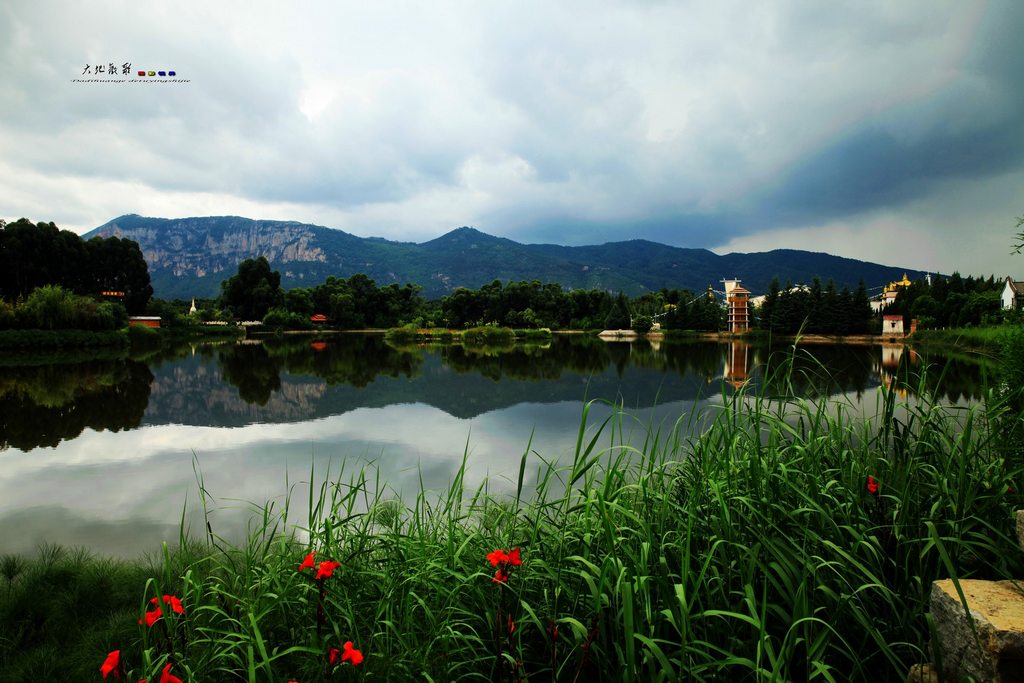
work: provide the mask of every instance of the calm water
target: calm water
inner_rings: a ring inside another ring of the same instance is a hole
[[[11,357],[0,363],[0,552],[30,552],[43,542],[86,546],[99,552],[132,556],[177,541],[182,514],[199,531],[197,468],[213,501],[212,524],[216,533],[237,538],[252,510],[248,502],[283,501],[290,484],[302,512],[311,469],[320,477],[374,463],[394,491],[412,495],[423,481],[431,489],[445,488],[468,450],[467,484],[474,485],[488,477],[493,488],[510,487],[532,432],[532,449],[549,459],[571,459],[584,400],[601,399],[623,405],[638,420],[625,423],[638,434],[645,423],[671,425],[681,417],[699,425],[742,383],[761,389],[769,350],[742,344],[692,344],[606,343],[585,336],[558,336],[547,345],[472,352],[459,346],[392,348],[379,336],[344,335],[324,344],[300,338],[260,343],[190,345],[132,358],[75,358]],[[922,359],[900,347],[808,347],[815,358],[800,356],[794,378],[801,393],[838,397],[873,411],[879,386],[900,366],[943,368],[942,401],[961,404],[979,400],[983,379],[980,367],[941,358]],[[599,405],[593,413],[598,422],[610,409]]]

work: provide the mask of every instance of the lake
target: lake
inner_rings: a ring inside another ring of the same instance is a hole
[[[527,447],[547,459],[571,460],[585,400],[598,400],[589,423],[599,422],[620,404],[630,416],[622,421],[623,439],[640,438],[649,424],[669,429],[680,419],[698,431],[728,396],[740,389],[775,394],[764,368],[786,351],[741,343],[607,343],[585,335],[555,335],[550,343],[475,350],[456,345],[393,347],[380,335],[343,334],[319,342],[305,336],[194,344],[124,356],[10,356],[0,360],[0,552],[31,552],[42,543],[82,546],[104,554],[127,556],[158,550],[161,542],[177,543],[182,519],[197,535],[204,532],[199,481],[206,493],[214,533],[238,539],[256,504],[282,504],[290,491],[300,516],[305,513],[309,479],[345,480],[368,463],[395,494],[412,498],[421,488],[445,489],[465,457],[467,486],[476,487],[486,479],[491,490],[514,489],[521,457]],[[839,400],[869,415],[877,406],[878,389],[901,368],[914,372],[931,367],[923,391],[940,392],[940,402],[964,406],[982,399],[983,366],[943,357],[924,358],[901,346],[804,346],[795,358],[791,381],[799,395]]]

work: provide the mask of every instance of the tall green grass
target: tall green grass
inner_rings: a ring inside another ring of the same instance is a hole
[[[36,581],[42,559],[22,567],[0,592],[0,680],[21,680],[24,673],[55,675],[37,622],[42,619],[79,633],[94,621],[72,659],[79,665],[65,680],[93,679],[107,651],[120,648],[132,675],[153,677],[170,661],[177,676],[192,681],[453,680],[731,680],[903,680],[911,663],[933,659],[927,614],[930,583],[944,577],[1006,578],[1021,575],[1024,563],[1012,535],[1012,514],[1024,481],[1020,454],[1000,442],[997,426],[1021,417],[994,391],[984,405],[968,409],[942,408],[923,397],[901,400],[894,388],[881,388],[875,413],[864,417],[856,406],[742,392],[725,398],[707,430],[690,415],[671,425],[641,424],[623,410],[596,419],[594,403],[584,406],[571,459],[563,463],[535,451],[527,439],[511,493],[484,484],[467,489],[465,461],[444,492],[423,491],[402,501],[371,468],[329,474],[322,484],[294,485],[284,503],[257,506],[247,543],[227,545],[209,524],[204,539],[183,539],[144,583],[125,575],[138,590],[119,610],[96,619],[82,587],[56,609],[67,621],[33,612],[32,594],[60,590],[60,580]],[[168,593],[182,597],[185,615],[170,615],[150,629],[135,624],[153,597]],[[505,583],[496,583],[488,552],[519,547],[523,560]],[[342,565],[321,583],[297,567],[309,550]],[[325,653],[349,640],[367,657],[361,666],[330,667]],[[881,484],[876,494],[867,489],[868,475]]]

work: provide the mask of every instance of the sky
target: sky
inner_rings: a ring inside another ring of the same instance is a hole
[[[1024,256],[1010,253],[1024,201],[1024,2],[1005,0],[709,1],[415,2],[198,2],[152,3],[9,0],[0,9],[0,218],[50,221],[81,234],[125,213],[166,217],[225,215],[305,222],[393,240],[424,242],[464,225],[524,243],[593,244],[636,238],[724,253],[797,248],[935,272],[1024,277]],[[133,75],[140,71],[176,71],[175,79]],[[114,63],[116,79],[94,69]]]

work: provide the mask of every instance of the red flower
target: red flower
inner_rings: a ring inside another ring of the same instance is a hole
[[[346,641],[343,645],[344,652],[341,656],[341,661],[349,661],[354,667],[362,663],[364,657],[360,650],[354,648],[351,641]]]
[[[147,627],[152,627],[163,615],[158,607],[146,612],[144,620],[139,618],[138,622],[140,625],[145,621]]]
[[[298,571],[302,571],[305,569],[312,569],[314,566],[314,558],[315,552],[310,552],[305,558],[302,563],[298,567]]]
[[[328,651],[328,663],[332,666],[338,663],[340,658],[341,652],[338,648],[332,647]]]
[[[332,575],[333,571],[340,566],[339,562],[329,560],[320,563],[316,574],[314,578],[317,580],[328,578]]]
[[[492,580],[496,583],[507,583],[509,576],[509,567],[522,566],[521,553],[520,548],[515,548],[509,554],[501,549],[496,549],[487,555],[487,559],[493,567],[497,567],[497,571]]]
[[[116,680],[120,680],[121,676],[120,657],[120,650],[114,650],[108,654],[104,662],[100,667],[100,671],[105,679],[109,674],[113,673],[113,678]]]
[[[508,615],[507,622],[508,634],[513,634],[516,629],[515,623],[510,615]]]
[[[168,663],[164,668],[160,679],[160,683],[183,683],[182,679],[170,674],[170,671],[172,664]]]
[[[867,481],[867,490],[871,493],[877,495],[879,488],[879,484],[877,480],[870,474]]]
[[[555,620],[549,620],[548,631],[553,641],[557,641],[558,637],[558,628],[554,621]]]
[[[185,610],[184,609],[181,601],[178,597],[166,594],[162,596],[164,604],[169,604],[174,612],[178,614],[183,614]],[[159,599],[155,597],[150,600],[151,604],[158,605]]]
[[[487,555],[487,560],[496,568],[500,563],[503,564],[509,562],[509,555],[504,550],[496,549]]]
[[[146,612],[144,620],[140,618],[138,622],[141,625],[145,620],[147,627],[152,627],[163,615],[160,605],[160,598],[154,597],[149,602],[155,606],[152,610]],[[166,594],[162,596],[163,602],[170,606],[170,610],[178,614],[184,614],[185,611],[181,601],[178,597]]]

